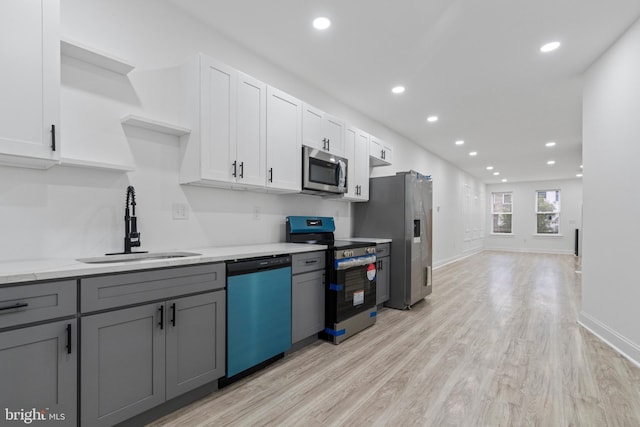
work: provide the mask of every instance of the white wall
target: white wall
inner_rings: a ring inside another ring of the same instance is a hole
[[[482,250],[483,246],[484,227],[485,185],[473,177],[427,151],[420,149],[413,143],[397,136],[394,140],[394,157],[392,166],[381,168],[373,168],[372,176],[382,176],[394,174],[400,171],[415,170],[423,174],[432,176],[433,182],[433,220],[434,226],[433,233],[434,267],[438,267],[475,252]]]
[[[284,216],[289,215],[323,215],[336,217],[338,236],[351,235],[351,209],[349,204],[305,195],[276,195],[178,185],[179,138],[121,125],[120,118],[132,114],[181,125],[179,109],[180,89],[177,67],[199,52],[203,52],[331,113],[395,145],[395,164],[390,167],[377,168],[372,174],[384,175],[411,168],[434,176],[434,205],[441,208],[435,222],[434,261],[436,265],[462,256],[465,252],[482,247],[482,209],[464,208],[465,196],[483,198],[485,185],[387,128],[332,98],[321,90],[229,40],[163,1],[151,0],[61,0],[61,36],[124,59],[137,67],[125,77],[66,57],[62,58],[61,116],[62,156],[135,166],[135,172],[123,173],[57,166],[45,171],[0,167],[0,213],[3,243],[0,247],[0,260],[98,255],[122,249],[124,203],[126,185],[134,185],[137,193],[139,223],[144,251],[207,246],[276,242],[284,240]],[[190,210],[189,220],[172,220],[171,205],[175,202],[188,203]]]
[[[636,22],[586,73],[583,101],[584,221],[581,323],[640,364],[640,311],[637,306],[640,301],[640,289],[638,277],[638,239],[640,235],[640,198],[638,194],[638,162],[640,151],[640,22]]]
[[[485,249],[494,250],[503,250],[521,252],[559,253],[573,254],[575,249],[575,228],[581,229],[582,189],[582,181],[578,179],[566,180],[530,182],[507,183],[487,185],[486,226]],[[559,235],[537,235],[536,230],[537,221],[536,216],[536,194],[537,190],[560,190],[561,210],[560,214]],[[508,235],[492,233],[492,192],[513,192],[512,234]]]

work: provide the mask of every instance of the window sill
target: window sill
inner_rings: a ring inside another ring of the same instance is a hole
[[[541,234],[535,233],[534,232],[533,237],[564,237],[563,234]]]
[[[492,236],[515,236],[515,234],[513,233],[493,233],[493,232],[489,234]]]

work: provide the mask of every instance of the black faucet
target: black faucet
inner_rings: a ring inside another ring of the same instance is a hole
[[[127,189],[125,215],[125,226],[124,249],[124,253],[127,254],[131,253],[131,247],[138,247],[141,245],[140,236],[140,232],[137,231],[137,219],[135,215],[135,208],[136,204],[135,197],[135,190],[133,186],[128,186]]]

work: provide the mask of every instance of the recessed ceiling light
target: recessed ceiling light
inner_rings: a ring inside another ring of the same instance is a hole
[[[544,145],[547,147],[554,147],[556,144],[556,142],[551,141],[549,142],[548,142]]]
[[[495,176],[499,176],[500,174],[500,172],[497,172],[497,171],[492,174]]]
[[[473,151],[468,153],[470,154],[468,155],[472,156],[476,156],[478,153],[475,151]]]
[[[392,88],[392,92],[395,94],[400,94],[405,92],[405,87],[403,86],[396,86]]]
[[[505,178],[501,180],[501,182],[505,182],[509,181]]]
[[[549,165],[554,165],[555,163],[555,161],[553,160],[551,160],[546,163]]]
[[[428,122],[433,123],[438,121],[438,116],[429,116],[427,119]]]
[[[547,43],[540,48],[540,51],[544,53],[550,52],[555,50],[560,47],[560,42],[556,41],[548,43]]]
[[[463,140],[458,140],[454,142],[456,143],[455,144],[459,146],[464,144],[466,142]]]
[[[495,168],[492,166],[487,166],[486,169],[488,170],[492,170]]]
[[[582,173],[578,173],[577,175],[576,173],[576,177],[581,177],[584,175]]]
[[[331,23],[331,22],[328,18],[324,17],[319,17],[313,20],[313,27],[319,30],[324,30],[330,27]]]

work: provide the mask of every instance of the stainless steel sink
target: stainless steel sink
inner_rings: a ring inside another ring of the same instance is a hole
[[[147,260],[157,260],[188,257],[195,256],[199,256],[202,254],[187,252],[158,252],[154,253],[137,253],[123,254],[109,255],[98,257],[84,258],[78,259],[76,260],[83,263],[94,264],[112,263],[125,262],[131,262]]]

